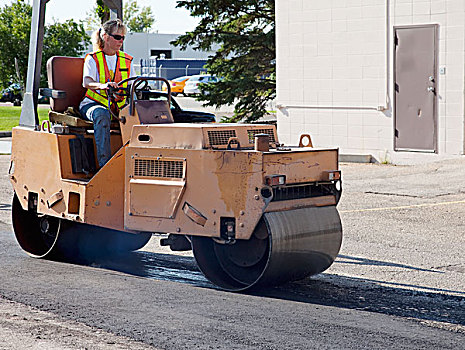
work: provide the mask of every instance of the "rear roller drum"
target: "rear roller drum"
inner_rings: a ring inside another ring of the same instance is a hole
[[[21,248],[33,257],[54,259],[75,260],[82,258],[94,258],[133,251],[141,248],[147,244],[151,237],[151,233],[144,233],[134,234],[65,220],[45,215],[40,215],[23,209],[16,195],[13,200],[12,211],[13,226],[16,238]]]
[[[46,216],[39,216],[34,213],[23,209],[16,195],[14,195],[12,206],[12,221],[15,235],[18,242],[22,249],[32,256],[38,258],[51,257],[57,254],[57,248],[58,238],[60,234],[61,221],[57,218]]]
[[[225,290],[240,291],[257,286],[270,286],[301,279],[324,271],[333,263],[339,251],[342,240],[342,226],[336,207],[319,207],[298,209],[282,212],[265,213],[249,240],[239,240],[234,244],[221,244],[208,237],[192,237],[192,245],[195,258],[200,269],[210,281]]]

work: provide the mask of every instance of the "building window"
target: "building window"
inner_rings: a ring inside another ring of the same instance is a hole
[[[150,52],[150,56],[155,56],[158,58],[162,58],[171,59],[172,57],[172,50],[165,50],[151,49]],[[162,56],[163,54],[164,56],[164,57]]]

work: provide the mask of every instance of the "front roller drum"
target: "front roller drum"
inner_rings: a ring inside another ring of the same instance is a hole
[[[265,213],[249,240],[239,240],[232,244],[221,244],[208,237],[192,237],[192,245],[195,258],[200,269],[211,282],[223,289],[233,291],[241,291],[254,287],[260,287],[276,285],[300,279],[323,272],[333,263],[340,249],[342,241],[342,227],[339,215],[335,206],[296,209],[288,211]]]

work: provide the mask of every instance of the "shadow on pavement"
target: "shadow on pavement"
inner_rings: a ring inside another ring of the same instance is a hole
[[[439,273],[443,273],[445,272],[431,269],[425,269],[412,266],[408,265],[395,263],[376,260],[369,259],[365,258],[355,257],[344,255],[339,255],[335,263],[346,264],[367,265],[376,266],[393,267],[425,272]]]
[[[191,284],[191,285],[216,289],[216,287],[205,278],[198,268],[194,258],[182,256],[141,251],[125,253],[116,256],[95,258],[87,258],[79,260],[73,259],[73,263],[120,272],[135,276],[153,279]]]
[[[465,314],[463,310],[465,298],[457,296],[406,289],[407,285],[398,284],[399,287],[381,286],[382,281],[334,275],[330,275],[332,281],[328,282],[310,278],[300,281],[289,283],[266,292],[256,293],[258,295],[300,302],[332,306],[340,308],[355,309],[415,319],[449,323],[465,326]]]
[[[3,211],[11,211],[12,206],[13,205],[9,204],[0,203],[0,210]]]
[[[327,281],[323,281],[313,277],[264,290],[253,291],[248,294],[262,297],[342,308],[354,309],[416,319],[450,323],[458,325],[465,325],[465,314],[463,310],[465,302],[464,297],[406,289],[410,287],[427,290],[428,288],[398,283],[390,283],[394,287],[381,285],[382,281],[336,275],[322,274]],[[139,251],[108,259],[99,259],[92,262],[87,261],[83,264],[95,267],[124,273],[141,277],[185,283],[195,286],[204,288],[219,289],[207,280],[198,269],[194,259],[190,257]],[[391,263],[366,259],[359,263],[368,263],[391,267]],[[431,291],[462,293],[461,292],[430,288]],[[402,266],[408,269],[417,269],[410,266]]]

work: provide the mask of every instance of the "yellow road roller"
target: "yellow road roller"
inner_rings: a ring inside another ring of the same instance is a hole
[[[341,221],[336,207],[341,194],[341,176],[338,166],[338,149],[312,147],[310,135],[302,135],[293,147],[280,144],[275,126],[267,124],[174,123],[169,104],[169,83],[167,100],[154,99],[148,87],[148,80],[165,80],[160,78],[135,77],[124,92],[128,97],[128,103],[119,113],[111,131],[112,158],[100,168],[94,156],[96,151],[92,124],[71,113],[83,97],[82,78],[83,58],[54,57],[47,62],[49,86],[43,93],[51,97],[49,120],[39,124],[37,114],[38,72],[40,68],[45,8],[46,1],[36,0],[34,4],[27,84],[19,127],[13,128],[11,161],[9,175],[15,193],[12,210],[14,232],[21,247],[32,257],[67,259],[74,257],[132,251],[142,248],[155,232],[164,234],[161,243],[175,251],[192,249],[197,265],[209,281],[225,290],[240,291],[298,280],[325,270],[333,263],[340,249],[342,237]]]

